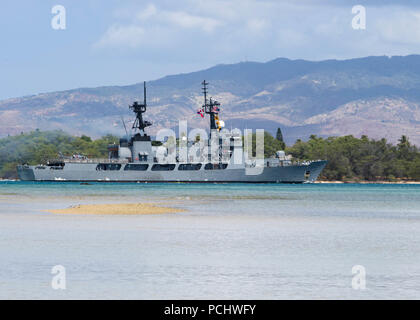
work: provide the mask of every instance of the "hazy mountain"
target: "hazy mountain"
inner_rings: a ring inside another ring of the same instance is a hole
[[[370,57],[338,61],[330,60],[315,62],[280,58],[265,63],[245,62],[229,65],[219,65],[206,70],[191,73],[168,76],[148,83],[148,111],[145,117],[155,124],[149,131],[153,134],[161,127],[176,127],[177,120],[187,119],[190,127],[207,127],[208,122],[195,113],[202,103],[201,84],[203,78],[210,82],[210,95],[222,104],[221,118],[225,121],[227,127],[252,128],[262,128],[274,132],[279,125],[287,142],[291,142],[298,138],[305,139],[311,134],[326,136],[351,134],[358,136],[364,134],[376,138],[385,137],[394,143],[404,133],[413,142],[420,146],[420,55],[402,57]],[[75,89],[66,91],[47,93],[0,101],[0,135],[15,134],[37,128],[44,130],[60,128],[74,134],[86,134],[97,136],[107,133],[124,134],[121,116],[127,121],[133,118],[127,106],[134,100],[143,100],[142,82],[133,85]]]

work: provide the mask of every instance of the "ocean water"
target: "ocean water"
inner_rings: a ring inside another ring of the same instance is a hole
[[[265,184],[134,184],[109,183],[84,185],[73,183],[0,182],[0,299],[362,299],[420,299],[420,185],[401,185],[313,184],[299,185]],[[44,210],[63,208],[79,204],[102,203],[129,203],[149,202],[187,210],[176,214],[126,216],[52,214]],[[66,290],[53,290],[51,268],[56,265],[63,265],[66,271]],[[363,291],[352,288],[352,268],[360,264],[366,272],[366,287]]]

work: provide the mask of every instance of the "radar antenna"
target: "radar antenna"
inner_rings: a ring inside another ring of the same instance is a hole
[[[216,130],[220,131],[221,129],[221,124],[219,120],[220,103],[215,100],[214,101],[211,97],[208,102],[207,95],[207,86],[209,83],[204,80],[202,83],[203,87],[202,88],[204,96],[204,104],[201,109],[198,113],[202,114],[202,112],[203,112],[210,115],[210,130]]]
[[[146,98],[146,82],[144,82],[144,103],[140,104],[136,101],[130,106],[128,107],[136,114],[136,118],[133,124],[132,128],[135,129],[139,129],[140,133],[140,135],[142,134],[145,136],[147,136],[144,130],[147,127],[152,125],[151,121],[147,121],[143,120],[143,118],[142,114],[146,111],[147,107]]]

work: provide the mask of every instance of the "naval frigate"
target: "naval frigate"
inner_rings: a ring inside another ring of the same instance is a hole
[[[210,119],[210,133],[208,139],[199,138],[189,142],[186,136],[170,139],[159,146],[153,146],[151,137],[144,130],[153,124],[142,118],[147,109],[146,96],[146,83],[144,83],[144,100],[142,104],[136,101],[129,108],[135,113],[135,119],[132,127],[134,133],[131,137],[121,138],[119,143],[108,147],[109,154],[107,159],[91,159],[82,155],[74,155],[70,157],[61,156],[56,159],[37,165],[18,165],[17,170],[20,180],[33,181],[128,182],[162,182],[253,183],[309,183],[315,181],[326,164],[326,160],[295,161],[282,150],[277,151],[271,158],[258,157],[252,157],[252,152],[248,152],[242,135],[232,131],[221,135],[224,124],[219,117],[220,103],[212,99],[207,99],[207,88],[208,82],[203,81],[204,103],[197,113],[204,117],[208,115]]]

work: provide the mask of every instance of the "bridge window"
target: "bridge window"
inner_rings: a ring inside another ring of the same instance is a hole
[[[174,170],[175,166],[175,164],[154,164],[151,170],[154,171],[170,171]]]
[[[213,170],[226,169],[228,165],[229,164],[223,163],[218,163],[214,164],[212,163],[208,163],[206,164],[204,169],[207,170]]]
[[[178,170],[200,170],[202,165],[201,163],[196,163],[198,164],[181,164],[178,166]]]
[[[147,164],[126,164],[124,168],[125,171],[129,170],[132,171],[146,171],[148,169],[149,165]]]

